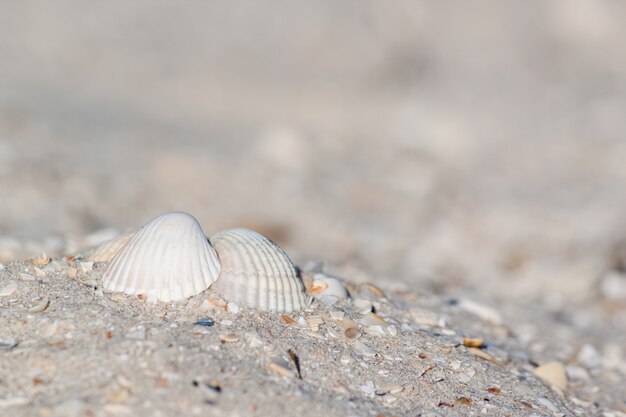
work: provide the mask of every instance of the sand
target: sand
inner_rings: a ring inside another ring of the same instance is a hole
[[[288,314],[255,311],[245,308],[235,314],[225,311],[211,289],[180,303],[150,303],[140,297],[102,291],[99,280],[106,263],[93,263],[79,257],[53,259],[47,266],[36,267],[30,261],[10,263],[0,273],[0,288],[6,289],[0,299],[0,356],[0,416],[100,416],[249,415],[358,416],[473,415],[623,415],[618,411],[626,391],[622,372],[595,351],[583,354],[577,340],[556,338],[528,344],[508,326],[497,309],[468,298],[450,298],[402,286],[342,279],[351,297],[328,306],[314,299],[305,311]],[[539,365],[556,361],[547,373],[537,372]],[[344,322],[357,329],[355,334],[346,334]],[[565,387],[559,381],[560,373],[565,379]]]

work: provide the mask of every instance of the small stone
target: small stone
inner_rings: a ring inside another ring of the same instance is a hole
[[[376,395],[395,394],[397,394],[403,391],[404,387],[402,385],[398,384],[393,384],[389,385],[386,385],[382,386],[377,389],[376,390]]]
[[[361,289],[365,290],[369,292],[375,296],[381,298],[386,298],[384,291],[377,286],[371,283],[365,283],[361,285]]]
[[[420,308],[415,307],[410,309],[410,312],[414,322],[419,325],[429,326],[430,327],[434,327],[438,325],[439,319],[438,314],[432,311]]]
[[[591,377],[590,376],[586,369],[582,367],[572,365],[568,365],[566,368],[566,372],[569,380],[587,380]]]
[[[342,322],[345,337],[349,339],[350,340],[354,340],[360,337],[361,336],[361,332],[357,323],[349,319],[345,318]]]
[[[195,322],[194,324],[199,326],[210,327],[214,326],[215,323],[214,320],[208,317],[204,317],[206,318],[202,318]]]
[[[471,313],[486,321],[488,321],[494,324],[499,324],[502,322],[502,318],[499,312],[493,308],[468,299],[458,301],[459,307],[466,311]]]
[[[377,325],[373,325],[371,326],[367,326],[366,329],[367,334],[370,335],[374,336],[383,337],[387,336],[387,334],[384,329],[383,326]]]
[[[223,343],[235,343],[239,341],[239,337],[236,335],[232,333],[226,333],[228,334],[224,334],[220,335],[220,341]]]
[[[239,305],[237,303],[233,302],[228,302],[226,308],[226,310],[230,313],[234,314],[238,314],[239,313],[241,309]]]
[[[48,307],[50,303],[50,302],[48,298],[44,298],[36,305],[28,309],[29,314],[30,313],[39,313],[45,311]]]
[[[370,312],[372,312],[372,304],[369,300],[363,299],[357,299],[355,300],[354,301],[354,306],[356,307],[358,311],[364,314]]]
[[[593,368],[597,367],[601,364],[602,360],[601,355],[595,347],[589,344],[584,344],[580,349],[577,356],[577,360],[584,366],[588,368]]]
[[[376,352],[368,346],[359,340],[355,340],[354,346],[355,350],[361,354],[366,357],[372,357],[376,356]]]
[[[9,338],[5,339],[1,339],[0,342],[0,351],[8,351],[12,349],[16,346],[17,346],[17,340],[12,338]]]
[[[468,369],[464,369],[460,374],[459,372],[458,378],[459,382],[466,384],[470,382],[473,378],[475,376],[476,372],[473,368],[466,368]]]
[[[289,368],[289,363],[281,358],[273,358],[268,364],[268,369],[278,374],[283,377],[290,378],[295,377],[295,373]]]
[[[428,371],[427,375],[429,375],[430,379],[431,382],[436,383],[434,382],[439,382],[445,380],[446,375],[443,369],[439,367],[433,367]]]
[[[484,340],[481,338],[470,338],[464,337],[463,340],[463,345],[467,347],[480,348],[480,347],[484,346]]]
[[[17,290],[18,286],[16,282],[15,281],[11,281],[5,286],[1,289],[0,290],[0,297],[6,297],[11,295]]]
[[[375,395],[376,391],[376,389],[373,382],[372,381],[368,381],[367,380],[366,385],[360,386],[359,389],[364,393],[368,395]]]
[[[533,373],[538,377],[547,383],[553,385],[562,390],[567,389],[567,377],[565,369],[562,363],[554,361],[542,365],[534,369]]]
[[[225,300],[217,296],[210,296],[206,301],[207,305],[204,307],[207,307],[213,309],[226,309],[228,304]]]
[[[36,279],[33,275],[26,273],[19,273],[18,276],[19,279],[23,281],[35,281]]]
[[[338,310],[334,310],[329,312],[330,317],[334,320],[339,321],[343,320],[343,319],[345,316],[345,312]]]
[[[383,318],[376,314],[372,312],[368,312],[362,316],[360,320],[359,320],[361,324],[371,326],[377,325],[380,326],[387,326],[388,324]]]
[[[72,267],[68,267],[66,271],[66,274],[68,278],[74,279],[77,277],[78,271],[77,269]]]
[[[36,277],[38,278],[42,278],[46,277],[46,272],[38,267],[32,267],[33,272]]]
[[[4,270],[6,268],[1,262],[0,265],[0,270]]]
[[[455,400],[455,405],[459,406],[470,407],[473,405],[472,401],[470,398],[463,396],[464,397],[459,397],[459,398]]]

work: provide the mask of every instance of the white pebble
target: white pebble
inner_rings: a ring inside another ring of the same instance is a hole
[[[233,302],[229,302],[227,305],[227,311],[230,313],[234,314],[238,314],[240,311],[241,310],[239,305],[237,303]]]
[[[1,289],[0,290],[0,297],[4,297],[12,295],[17,289],[18,287],[16,282],[15,281],[11,281],[11,282]]]

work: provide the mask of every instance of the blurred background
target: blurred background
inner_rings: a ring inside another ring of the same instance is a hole
[[[547,314],[594,341],[614,340],[624,328],[626,235],[626,2],[580,0],[493,2],[354,1],[332,2],[124,1],[92,2],[62,0],[54,2],[2,2],[0,29],[0,262],[34,254],[42,248],[62,254],[68,241],[111,227],[121,231],[135,228],[167,210],[186,210],[197,216],[207,234],[235,225],[251,227],[270,235],[299,260],[324,260],[351,280],[364,275],[406,287],[491,299],[513,319],[533,321],[533,314]],[[540,331],[520,322],[517,330],[531,338]]]

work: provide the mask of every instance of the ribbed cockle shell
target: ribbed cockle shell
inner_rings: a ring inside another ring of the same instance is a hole
[[[210,238],[210,242],[217,252],[221,265],[221,270],[219,278],[213,286],[222,296],[241,305],[268,311],[290,312],[303,309],[307,303],[303,284],[293,264],[285,252],[272,241],[259,233],[246,229],[240,228],[226,230],[219,232]]]
[[[107,262],[117,254],[122,247],[131,239],[135,232],[128,232],[130,233],[123,234],[110,240],[105,242],[96,248],[89,254],[88,259],[89,261],[100,262]]]
[[[197,220],[189,214],[182,212],[171,212],[158,217],[152,220],[134,234],[128,241],[112,258],[103,275],[103,287],[108,290],[122,292],[129,294],[142,294],[150,300],[163,301],[171,301],[180,300],[197,294],[208,288],[218,278],[220,266],[216,253],[209,244]]]

